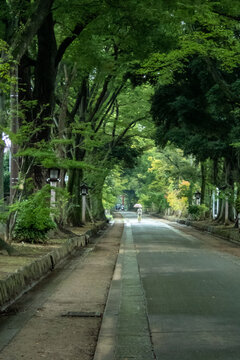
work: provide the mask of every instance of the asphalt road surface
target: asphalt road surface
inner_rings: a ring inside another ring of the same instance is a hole
[[[217,248],[208,242],[209,235],[197,235],[192,236],[172,227],[158,219],[151,219],[145,216],[139,224],[134,213],[124,212],[125,221],[131,226],[133,239],[137,253],[137,258],[141,280],[146,298],[147,311],[154,352],[157,359],[162,360],[208,360],[212,359],[225,360],[240,360],[240,258]],[[220,239],[216,241],[226,244],[222,247],[237,247]]]

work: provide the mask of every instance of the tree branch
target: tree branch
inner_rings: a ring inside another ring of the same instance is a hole
[[[116,132],[117,120],[118,122],[119,116],[119,107],[117,99],[116,101],[116,115],[114,121],[112,132],[112,144],[113,144]]]
[[[74,120],[74,117],[73,119],[72,114],[67,108],[66,113],[66,115],[70,122],[71,124]],[[62,104],[62,103],[58,97],[56,95],[55,97],[55,101],[58,106],[59,104],[60,109]]]
[[[72,36],[65,38],[61,44],[60,45],[58,49],[55,61],[55,66],[57,67],[61,60],[66,50],[77,37],[81,33],[85,26],[84,24],[77,24],[72,32],[73,34]]]
[[[10,50],[14,58],[19,62],[21,58],[25,53],[33,38],[41,26],[43,22],[50,12],[54,0],[38,0],[36,2],[35,9],[32,13],[31,17],[29,17],[21,32],[20,30],[15,34],[14,39],[10,47]]]
[[[105,100],[106,94],[108,89],[108,85],[111,79],[111,75],[109,75],[106,79],[103,86],[102,90],[97,100],[96,104],[92,113],[89,118],[89,122],[93,122],[95,116],[100,108],[102,104]]]
[[[211,74],[214,81],[218,84],[230,103],[237,102],[238,104],[239,100],[233,93],[230,88],[229,84],[226,82],[221,73],[219,73],[214,65],[211,60],[212,59],[206,58],[205,57],[205,62],[206,62],[209,73]]]
[[[76,24],[76,25],[72,32],[73,35],[66,38],[63,41],[60,45],[58,49],[55,61],[55,66],[57,67],[61,60],[66,50],[72,43],[81,33],[88,24],[98,16],[95,14],[90,16],[89,17],[84,24]]]
[[[78,92],[75,103],[73,107],[71,112],[70,113],[70,114],[73,119],[76,114],[79,108],[81,100],[81,95],[82,91],[81,88]]]
[[[145,119],[147,118],[145,116],[137,119],[136,119],[129,123],[129,124],[124,130],[118,137],[114,143],[113,141],[113,147],[117,145],[123,138],[130,129],[131,128],[136,125],[136,123]]]
[[[116,101],[117,97],[122,89],[123,87],[123,85],[121,85],[118,90],[114,92],[108,102],[106,106],[107,108],[104,114],[98,124],[95,130],[94,129],[95,133],[97,133],[101,127],[106,117],[110,111],[113,106],[115,101]]]
[[[165,153],[162,151],[159,152],[171,163],[180,171],[181,170],[178,164],[173,161],[170,156]]]
[[[221,16],[226,17],[232,20],[240,21],[240,16],[236,16],[224,13],[219,12],[221,11],[213,10],[213,13],[215,13]]]

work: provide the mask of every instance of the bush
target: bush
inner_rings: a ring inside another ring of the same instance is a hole
[[[201,205],[190,205],[188,208],[188,213],[190,216],[192,220],[203,220],[205,217],[206,212],[209,210],[207,206],[203,204]]]
[[[14,238],[18,240],[35,243],[34,242],[44,241],[46,239],[48,230],[55,229],[56,225],[51,216],[51,211],[49,201],[50,190],[48,185],[26,199],[13,205],[17,215],[16,222],[13,233]]]

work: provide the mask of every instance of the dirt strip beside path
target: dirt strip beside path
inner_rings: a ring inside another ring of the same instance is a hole
[[[101,317],[87,317],[93,313],[98,315],[103,313],[118,253],[123,229],[122,220],[117,219],[114,226],[110,227],[95,243],[88,245],[88,252],[86,256],[75,256],[57,272],[66,272],[55,288],[49,292],[44,302],[39,301],[39,305],[28,320],[19,325],[20,319],[24,319],[23,313],[29,311],[31,307],[27,308],[23,307],[19,313],[0,320],[4,320],[0,326],[0,338],[6,338],[8,333],[15,327],[19,326],[19,330],[7,345],[0,351],[0,360],[38,360],[42,359],[55,360],[89,360],[93,358],[99,330],[101,323]],[[42,295],[41,286],[33,293],[35,305]],[[47,289],[43,289],[47,293]]]

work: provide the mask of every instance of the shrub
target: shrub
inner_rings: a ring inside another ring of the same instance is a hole
[[[188,208],[188,212],[191,218],[191,219],[196,220],[203,220],[205,217],[206,212],[209,210],[207,206],[204,204],[200,205],[190,205]]]
[[[14,228],[13,235],[15,239],[35,243],[33,242],[45,241],[48,230],[54,229],[56,225],[51,216],[51,211],[49,201],[50,190],[49,186],[45,186],[40,190],[26,199],[13,205],[16,212],[16,223]]]

